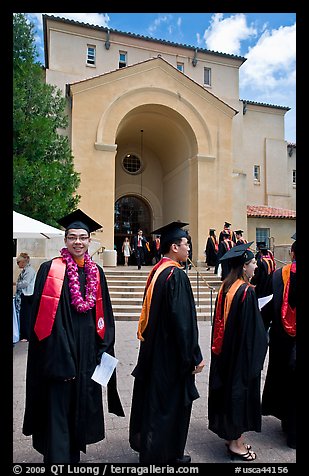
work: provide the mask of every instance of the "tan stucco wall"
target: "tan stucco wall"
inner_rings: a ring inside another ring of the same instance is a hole
[[[271,238],[271,242],[276,246],[283,245],[290,245],[293,241],[290,237],[295,233],[296,229],[296,220],[292,219],[287,220],[281,219],[252,218],[248,218],[248,241],[256,240],[256,228],[268,228],[270,231],[269,237]]]
[[[62,23],[48,20],[49,68],[46,72],[46,80],[65,91],[69,83],[71,97],[67,104],[72,124],[68,131],[71,141],[76,170],[82,173],[79,192],[82,197],[79,206],[103,225],[103,233],[96,233],[96,237],[106,248],[106,253],[113,251],[114,233],[114,204],[117,199],[129,194],[143,197],[152,214],[154,229],[176,218],[188,222],[193,241],[194,260],[204,262],[204,250],[209,228],[215,228],[219,234],[225,220],[232,222],[232,228],[243,228],[245,236],[255,240],[255,219],[247,219],[247,205],[258,204],[292,209],[296,209],[296,188],[291,182],[292,170],[296,168],[296,149],[292,157],[287,156],[287,143],[283,140],[285,110],[247,103],[247,112],[243,115],[243,103],[239,99],[239,68],[243,62],[241,58],[199,53],[196,67],[192,66],[193,50],[112,33],[110,37],[110,50],[105,49],[106,33],[88,27]],[[121,160],[126,153],[133,153],[141,158],[145,166],[142,175],[130,176],[122,169]],[[263,227],[270,228],[277,241],[290,234],[290,220],[265,220]],[[87,45],[96,45],[97,62],[95,67],[86,66]],[[203,67],[211,67],[212,83],[210,87],[203,87]],[[119,50],[126,52],[129,67],[118,69]],[[257,185],[253,179],[253,165],[261,166],[261,180]],[[144,129],[144,149],[141,155],[140,128]],[[185,75],[176,70],[177,61],[183,62]]]
[[[145,146],[144,151],[143,194],[150,202],[159,203],[158,212],[161,216],[156,216],[153,224],[154,228],[172,220],[181,219],[190,223],[190,231],[196,238],[193,244],[196,256],[203,261],[205,238],[214,218],[218,224],[223,223],[227,215],[232,216],[232,204],[230,198],[232,191],[231,176],[232,170],[231,137],[232,122],[235,112],[186,78],[161,60],[154,60],[151,64],[139,65],[131,70],[121,70],[114,73],[114,78],[97,78],[72,86],[72,145],[76,168],[81,174],[81,184],[78,192],[83,197],[79,205],[103,225],[102,244],[109,249],[113,249],[114,231],[114,202],[127,186],[127,192],[140,194],[140,177],[125,175],[120,162],[124,152],[132,152],[139,147],[138,134],[131,144],[121,142],[122,130],[130,126],[130,116],[133,112],[148,115],[148,130],[144,131]],[[211,206],[202,205],[215,202],[218,208],[215,212]],[[113,147],[116,142],[118,151],[117,155]],[[155,85],[165,85],[164,90]],[[113,192],[115,186],[116,198]]]
[[[119,51],[127,52],[127,62],[129,66],[155,57],[159,55],[175,67],[178,61],[184,63],[184,73],[199,84],[203,84],[204,72],[204,67],[211,68],[212,82],[211,86],[205,86],[209,91],[228,102],[239,97],[239,79],[238,68],[243,62],[242,58],[212,55],[205,52],[198,52],[196,67],[191,64],[194,56],[194,50],[180,47],[176,45],[170,45],[132,37],[112,32],[109,37],[110,49],[105,49],[106,33],[86,26],[80,26],[52,20],[48,20],[49,65],[47,81],[52,83],[56,80],[60,87],[60,83],[67,83],[100,75],[118,69]],[[96,66],[86,65],[87,46],[96,46]],[[58,73],[62,75],[61,81]],[[52,70],[56,72],[53,76]]]

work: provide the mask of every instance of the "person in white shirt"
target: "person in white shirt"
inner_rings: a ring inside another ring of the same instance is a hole
[[[29,341],[30,329],[30,316],[36,273],[35,269],[30,264],[30,257],[28,253],[22,252],[17,257],[17,264],[21,270],[16,283],[16,288],[15,301],[16,311],[19,318],[20,326],[20,339],[23,343]]]

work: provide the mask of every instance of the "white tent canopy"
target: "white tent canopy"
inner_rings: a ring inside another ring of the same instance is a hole
[[[24,238],[46,238],[59,237],[64,236],[64,231],[51,226],[44,223],[21,214],[13,211],[13,239]]]

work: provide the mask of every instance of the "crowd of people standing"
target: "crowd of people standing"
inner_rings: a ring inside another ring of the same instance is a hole
[[[243,230],[232,231],[228,222],[217,239],[214,229],[210,229],[205,249],[207,267],[222,265],[222,282],[216,298],[211,337],[208,401],[208,429],[224,440],[224,448],[230,458],[253,462],[259,456],[246,439],[245,432],[262,432],[262,415],[272,415],[279,419],[289,447],[296,449],[296,234],[291,249],[291,263],[277,270],[273,256],[259,247],[259,254],[255,256],[250,248],[253,244],[242,237]],[[79,209],[58,221],[65,229],[64,247],[60,256],[42,264],[35,276],[35,284],[29,315],[29,342],[26,379],[26,401],[23,426],[23,435],[32,436],[33,447],[42,454],[44,463],[79,463],[81,451],[86,453],[86,446],[105,439],[105,431],[101,385],[91,377],[103,358],[114,359],[115,325],[108,287],[103,269],[92,261],[88,252],[92,231],[102,227]],[[192,460],[185,450],[193,403],[199,396],[195,383],[195,376],[202,371],[208,359],[202,356],[208,352],[200,344],[194,296],[188,275],[183,271],[192,250],[189,233],[182,229],[187,223],[174,222],[152,232],[155,237],[152,247],[154,261],[145,286],[142,309],[137,328],[139,350],[136,365],[132,372],[133,387],[128,434],[129,445],[139,454],[139,462],[145,464],[188,464]],[[123,240],[124,257],[136,252],[138,270],[144,263],[144,248],[151,250],[148,242],[140,229],[130,245],[129,239]],[[117,386],[115,367],[107,383],[108,411],[122,417],[124,412]],[[265,385],[261,395],[261,373],[268,348],[269,362]],[[266,314],[260,306],[259,299],[272,294]]]

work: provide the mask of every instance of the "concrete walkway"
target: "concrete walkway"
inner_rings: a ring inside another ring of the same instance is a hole
[[[106,412],[107,406],[105,388],[103,398],[105,411],[106,429],[106,438],[101,442],[87,446],[87,454],[81,453],[81,462],[88,463],[138,463],[138,454],[131,449],[128,442],[128,429],[133,381],[131,374],[137,359],[139,343],[136,337],[137,322],[121,321],[116,321],[116,343],[115,348],[116,356],[119,360],[118,367],[118,388],[126,416],[122,419]],[[225,447],[224,442],[207,428],[207,406],[211,324],[207,321],[199,321],[200,343],[206,363],[204,371],[196,377],[196,381],[200,396],[193,404],[193,408],[186,450],[192,456],[192,463],[225,463],[232,464],[228,456]],[[14,406],[13,439],[13,463],[42,463],[42,456],[32,448],[31,437],[26,437],[21,433],[25,396],[25,375],[28,344],[23,342],[18,342],[13,349],[13,369],[14,377],[13,402]],[[279,421],[272,417],[263,417],[261,433],[249,432],[245,434],[247,442],[251,444],[257,455],[257,459],[249,464],[261,463],[271,465],[279,462],[282,467],[288,463],[296,463],[296,451],[287,446]],[[263,375],[263,384],[267,363],[266,358]]]

